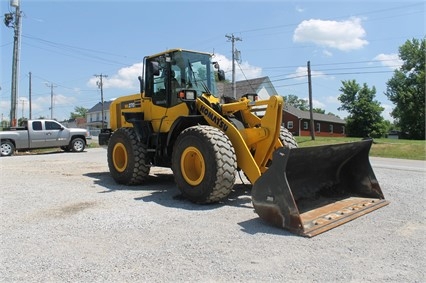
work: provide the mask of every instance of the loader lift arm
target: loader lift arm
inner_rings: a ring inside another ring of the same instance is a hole
[[[283,101],[282,97],[276,96],[272,96],[269,100],[255,104],[251,102],[247,99],[243,99],[237,102],[221,105],[222,113],[231,114],[238,111],[242,112],[243,120],[248,124],[248,128],[237,129],[232,122],[216,111],[209,104],[205,99],[197,98],[197,105],[198,109],[210,126],[216,127],[222,130],[230,139],[236,153],[238,166],[246,175],[252,184],[267,170],[267,162],[272,159],[272,155],[277,146],[282,146],[278,138],[279,137],[282,114]],[[267,105],[266,112],[263,118],[260,118],[251,113],[252,106]]]

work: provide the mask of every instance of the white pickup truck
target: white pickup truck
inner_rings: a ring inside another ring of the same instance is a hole
[[[1,156],[10,156],[17,150],[23,150],[43,148],[59,147],[66,151],[82,152],[84,150],[87,143],[86,139],[89,135],[88,130],[77,128],[67,128],[56,121],[52,120],[28,120],[24,127],[11,128],[9,131],[0,131],[0,148]]]

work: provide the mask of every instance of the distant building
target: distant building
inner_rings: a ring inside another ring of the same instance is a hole
[[[99,134],[100,130],[102,127],[102,103],[100,102],[87,111],[86,117],[87,123],[87,128],[91,134],[91,135],[96,136]],[[104,127],[106,128],[110,127],[110,112],[109,108],[112,101],[105,101],[104,104],[104,115],[103,119],[104,123]]]
[[[310,111],[303,111],[290,105],[285,105],[284,109],[283,118],[283,124],[293,135],[298,136],[311,136],[310,123]],[[316,113],[313,113],[313,117],[316,136],[331,137],[346,137],[345,128],[346,122],[338,117],[333,115]]]
[[[87,125],[86,121],[86,117],[76,117],[78,118],[68,119],[70,120],[61,121],[61,123],[65,126],[69,128],[81,128],[86,129]]]
[[[268,99],[273,95],[279,95],[268,77],[259,78],[241,81],[236,81],[236,99],[242,98],[241,97],[246,94],[257,94],[259,99],[259,100]],[[233,97],[232,83],[224,83],[222,88],[218,87],[219,91],[219,96]]]

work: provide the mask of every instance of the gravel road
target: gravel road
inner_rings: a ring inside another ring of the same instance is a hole
[[[105,149],[90,148],[82,153],[53,152],[46,154],[24,155],[0,158],[1,218],[0,282],[372,282],[425,282],[426,258],[425,191],[426,175],[425,162],[419,161],[413,164],[393,167],[391,163],[406,164],[402,161],[372,158],[372,164],[385,196],[392,204],[311,239],[293,235],[284,230],[270,227],[259,219],[253,209],[247,187],[238,183],[229,199],[220,204],[208,205],[196,205],[180,198],[170,169],[152,168],[150,180],[143,186],[127,187],[115,184],[108,172]]]

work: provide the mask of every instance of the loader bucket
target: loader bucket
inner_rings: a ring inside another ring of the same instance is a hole
[[[262,219],[273,225],[287,229],[294,233],[308,237],[312,237],[389,204],[384,197],[373,171],[368,158],[372,140],[365,140],[359,142],[303,148],[279,148],[274,153],[271,166],[264,173],[254,184],[252,188],[252,200],[255,210]]]

